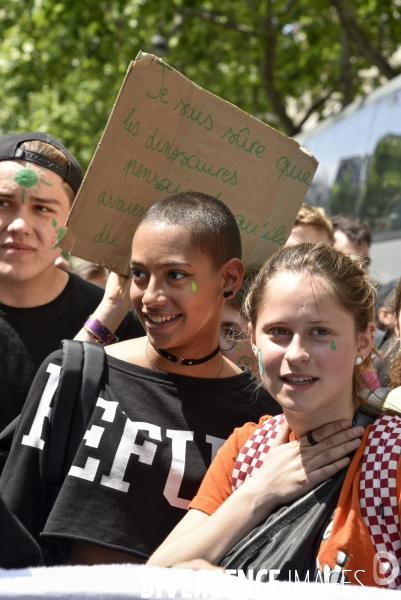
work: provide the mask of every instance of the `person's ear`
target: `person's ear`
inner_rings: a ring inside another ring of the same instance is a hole
[[[250,321],[248,324],[248,330],[249,332],[252,349],[253,352],[255,356],[258,356],[258,352],[256,342],[256,341],[253,327]]]
[[[241,260],[237,258],[233,258],[226,263],[223,268],[223,274],[224,282],[223,284],[224,290],[229,290],[236,293],[241,286],[244,274],[245,269],[244,265]]]
[[[373,322],[369,322],[367,329],[362,333],[358,333],[358,345],[357,356],[361,355],[365,357],[369,356],[373,348],[375,336],[376,326]]]

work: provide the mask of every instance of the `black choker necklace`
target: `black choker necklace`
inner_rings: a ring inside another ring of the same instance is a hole
[[[161,349],[155,349],[157,353],[170,361],[175,363],[178,365],[188,366],[192,365],[196,365],[204,363],[210,360],[219,353],[220,349],[220,343],[213,352],[206,356],[200,359],[186,359],[179,357],[173,355]]]

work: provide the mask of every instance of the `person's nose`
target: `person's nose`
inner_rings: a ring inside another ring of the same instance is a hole
[[[7,231],[12,234],[22,235],[30,233],[31,228],[31,224],[29,215],[29,211],[24,210],[22,206],[18,211],[18,212],[14,214],[8,226],[7,227]]]
[[[308,362],[310,360],[310,356],[307,343],[299,334],[295,334],[292,338],[289,344],[286,349],[285,357],[287,361],[293,364],[300,364]]]
[[[147,287],[143,295],[142,300],[143,305],[149,307],[158,306],[166,304],[167,300],[163,287],[162,282],[158,278],[151,276]]]

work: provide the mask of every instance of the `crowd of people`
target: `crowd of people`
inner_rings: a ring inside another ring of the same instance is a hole
[[[291,571],[328,581],[401,587],[401,578],[391,562],[375,559],[384,550],[401,562],[400,511],[401,359],[399,352],[401,284],[387,291],[378,303],[369,271],[369,227],[343,216],[330,219],[322,209],[303,204],[286,245],[262,265],[244,266],[241,257],[241,237],[235,217],[223,202],[200,192],[179,193],[157,202],[144,215],[133,237],[130,279],[84,263],[72,272],[61,260],[56,243],[83,177],[79,164],[63,145],[49,134],[33,132],[0,136],[0,375],[3,393],[0,408],[0,524],[5,533],[0,544],[0,566],[131,563],[202,568],[279,569],[279,579],[291,580]],[[59,431],[55,425],[62,398],[67,398],[72,416]],[[60,454],[59,435],[68,443],[78,436],[77,451]],[[62,465],[62,484],[56,487],[49,474],[55,463]],[[81,347],[87,363],[75,363],[70,348]],[[78,435],[75,423],[84,412],[84,435]],[[249,552],[249,539],[262,540]],[[60,347],[62,340],[74,340],[76,345]],[[381,564],[381,582],[374,569]],[[72,363],[80,378],[72,377]]]

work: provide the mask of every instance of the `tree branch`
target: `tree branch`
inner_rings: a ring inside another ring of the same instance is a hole
[[[277,35],[272,20],[271,0],[268,0],[268,6],[265,33],[266,34],[263,61],[261,72],[263,85],[276,115],[286,134],[291,136],[297,133],[297,129],[286,111],[286,107],[280,93],[275,84],[275,69],[276,51]]]
[[[343,91],[343,105],[344,107],[351,103],[354,99],[353,76],[350,60],[350,46],[348,37],[343,26],[341,24],[340,29],[341,50],[340,63],[340,81]]]
[[[264,28],[266,24],[265,23],[265,19],[258,13],[257,6],[252,0],[245,0],[245,2],[250,12],[255,20],[259,25],[259,27],[260,27]]]
[[[383,75],[389,79],[395,78],[400,72],[393,68],[384,57],[374,46],[362,28],[357,22],[357,18],[349,0],[329,0],[329,4],[336,8],[339,18],[349,38],[354,42],[362,56],[371,64],[376,66]]]
[[[310,107],[296,128],[296,132],[294,133],[298,133],[301,129],[304,124],[311,115],[316,110],[325,103],[332,94],[334,92],[334,88],[330,88],[328,92],[324,95],[317,99]]]
[[[212,24],[228,29],[236,31],[248,35],[252,35],[256,36],[257,32],[252,28],[244,24],[238,23],[226,15],[217,12],[211,11],[194,11],[190,9],[184,9],[179,13],[185,17],[195,17],[200,18],[205,21]],[[220,19],[223,16],[225,20],[221,21]]]
[[[283,15],[287,15],[292,9],[296,3],[297,0],[288,0],[287,4],[283,7],[281,12],[282,12]]]

